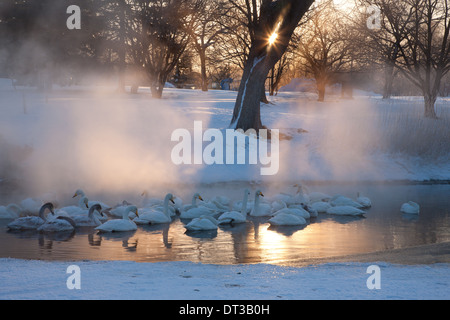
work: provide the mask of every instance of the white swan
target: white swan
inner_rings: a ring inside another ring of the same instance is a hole
[[[141,209],[141,214],[133,220],[137,224],[154,224],[169,223],[173,221],[169,212],[169,201],[174,202],[174,198],[172,194],[168,193],[165,197],[164,202],[164,207],[163,212],[149,208],[150,209]]]
[[[362,197],[358,191],[356,202],[357,202],[363,206],[363,208],[370,208],[372,206],[372,202],[371,201],[368,197],[363,196]]]
[[[327,214],[339,215],[358,216],[364,215],[366,212],[355,207],[351,206],[334,206],[336,207],[331,207],[327,210]]]
[[[420,210],[420,205],[412,201],[409,201],[409,202],[402,204],[400,211],[407,214],[419,214]]]
[[[186,225],[185,226],[186,229],[190,231],[216,230],[218,227],[218,221],[212,217],[210,216],[200,216],[202,217],[195,218]]]
[[[164,200],[158,199],[160,198],[149,198],[148,193],[149,192],[145,191],[140,195],[144,196],[144,198],[142,202],[142,208],[152,208],[156,210],[163,211],[164,211]],[[182,199],[173,195],[173,198],[169,205],[168,209],[171,216],[175,216],[183,207],[183,203]]]
[[[336,195],[330,200],[330,204],[333,206],[351,206],[357,208],[363,208],[363,205],[355,201],[350,198],[340,195]]]
[[[213,209],[207,207],[201,206],[196,204],[196,199],[202,200],[203,201],[202,197],[197,193],[195,193],[193,198],[192,203],[189,207],[184,207],[189,209],[185,210],[187,211],[182,211],[180,215],[180,218],[185,219],[191,219],[200,217],[206,215],[213,215],[217,213],[217,211]]]
[[[318,211],[311,206],[312,205],[306,204],[299,204],[297,205],[291,205],[288,207],[289,209],[293,208],[305,210],[307,212],[308,212],[310,217],[317,217],[318,215]]]
[[[54,219],[49,219],[42,225],[37,228],[37,231],[44,232],[57,232],[72,231],[76,228],[76,223],[70,217],[64,216],[59,216]]]
[[[89,206],[90,207],[96,204],[100,204],[104,211],[105,210],[110,210],[112,207],[100,201],[94,201],[90,200],[88,204]],[[87,196],[86,195],[82,189],[77,189],[75,193],[72,198],[74,198],[78,196],[85,197],[83,196]]]
[[[195,193],[192,198],[192,200],[191,204],[187,204],[181,207],[182,211],[186,211],[192,208],[196,208],[198,206],[197,204],[197,200],[199,200],[203,201],[203,199],[200,195],[199,193]]]
[[[327,194],[320,192],[310,192],[312,193],[308,193],[310,205],[316,202],[329,202],[332,197]]]
[[[319,213],[326,213],[329,208],[331,207],[330,203],[322,201],[318,201],[311,204],[311,207]]]
[[[85,213],[87,214],[88,213],[89,205],[89,201],[87,197],[85,196],[81,196],[76,207],[75,205],[72,206],[67,206],[56,210],[56,215],[69,216],[75,216],[80,215]]]
[[[277,214],[273,217],[268,220],[268,221],[271,225],[278,226],[286,226],[299,225],[303,225],[307,223],[305,219],[301,217],[291,213],[286,212],[282,212]]]
[[[242,203],[241,211],[240,212],[233,210],[235,211],[229,211],[222,213],[222,215],[216,220],[218,220],[219,224],[224,224],[231,223],[229,224],[240,223],[245,223],[246,221],[248,196],[250,195],[250,191],[246,188],[244,191],[244,197]]]
[[[134,222],[130,220],[128,213],[132,212],[138,217],[139,217],[138,212],[138,210],[136,206],[129,206],[126,211],[124,211],[122,219],[116,219],[110,220],[95,228],[95,230],[98,230],[100,232],[116,232],[133,231],[137,230],[137,226]]]
[[[260,189],[255,192],[255,197],[254,206],[251,211],[250,214],[252,216],[270,216],[272,212],[272,210],[271,205],[263,203],[260,203],[260,196],[264,197]]]
[[[22,210],[18,205],[12,203],[6,206],[0,206],[0,219],[15,219],[19,218],[20,214]]]
[[[280,200],[284,202],[288,205],[293,204],[308,203],[309,199],[308,195],[304,192],[304,187],[300,184],[295,184],[291,187],[294,187],[298,189],[294,195],[283,193],[281,193],[275,196],[274,197],[275,200]]]
[[[287,207],[289,208],[284,208],[277,211],[271,214],[271,216],[275,216],[282,213],[287,213],[292,214],[305,219],[309,219],[310,217],[310,213],[302,208],[295,208]]]
[[[46,222],[46,218],[45,213],[48,209],[53,216],[54,212],[54,207],[52,203],[46,203],[40,208],[39,212],[39,216],[32,216],[22,217],[15,220],[8,224],[7,227],[11,230],[35,230]]]
[[[277,211],[287,207],[286,203],[282,200],[276,200],[271,203],[272,211],[276,212]]]
[[[77,215],[72,217],[72,218],[76,225],[76,227],[95,227],[101,225],[102,223],[95,214],[95,212],[98,212],[98,214],[103,215],[102,211],[102,207],[98,204],[96,204],[89,208],[88,214]]]
[[[29,198],[25,199],[20,202],[20,206],[22,209],[22,214],[25,215],[30,216],[35,216],[39,214],[41,208],[44,203],[42,200],[35,198]],[[51,202],[46,202],[49,203]]]

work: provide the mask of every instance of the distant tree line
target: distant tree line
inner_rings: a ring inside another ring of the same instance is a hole
[[[363,77],[367,78],[366,89],[378,90],[387,99],[393,94],[407,93],[406,88],[416,87],[424,98],[425,117],[436,118],[435,103],[438,95],[448,94],[450,90],[449,78],[450,62],[450,19],[449,0],[356,0],[353,7],[340,8],[331,0],[277,0],[73,0],[1,0],[0,5],[0,75],[47,90],[54,83],[68,85],[75,83],[89,72],[116,79],[118,92],[129,86],[134,93],[142,86],[149,86],[154,97],[161,98],[166,82],[171,81],[175,86],[191,85],[206,91],[221,80],[232,77],[239,91],[231,124],[242,129],[263,128],[259,115],[259,102],[267,102],[266,90],[273,95],[293,78],[305,77],[314,79],[319,101],[325,100],[327,86],[335,83],[364,85]],[[81,7],[81,28],[76,30],[66,28],[67,8],[70,4]],[[377,23],[373,29],[367,23],[374,18]],[[275,32],[277,36],[272,44],[269,39]],[[375,8],[376,15],[367,8]]]

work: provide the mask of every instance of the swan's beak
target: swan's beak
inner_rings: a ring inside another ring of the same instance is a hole
[[[138,210],[137,209],[135,213],[138,218],[139,218]]]
[[[175,203],[172,197],[170,200],[174,205]]]
[[[199,198],[198,196],[199,200],[204,201],[202,197],[200,195]]]
[[[74,198],[79,194],[75,193],[72,198]]]
[[[264,195],[261,191],[259,194],[260,196],[264,197]]]

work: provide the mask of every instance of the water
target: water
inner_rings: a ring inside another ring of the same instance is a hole
[[[42,234],[35,232],[26,232],[15,233],[6,231],[7,220],[0,220],[0,257],[54,260],[131,260],[141,262],[174,261],[187,261],[223,264],[252,263],[270,263],[282,265],[297,265],[311,259],[362,253],[420,245],[450,241],[450,185],[390,185],[362,184],[358,185],[324,185],[311,187],[311,191],[320,191],[333,195],[337,193],[355,197],[357,190],[371,198],[373,206],[364,217],[341,217],[321,214],[303,227],[270,227],[266,218],[248,218],[247,224],[219,227],[218,231],[186,233],[184,226],[185,222],[177,218],[169,225],[139,226],[137,232],[110,235],[97,233],[89,228],[66,234]],[[210,195],[222,193],[226,188],[235,200],[240,200],[241,187],[218,185],[216,186],[205,186],[203,192]],[[412,200],[421,204],[420,216],[410,216],[400,213],[400,204]]]

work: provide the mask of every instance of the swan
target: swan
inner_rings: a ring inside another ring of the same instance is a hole
[[[82,196],[79,200],[77,206],[69,206],[56,210],[57,215],[72,216],[81,215],[79,214],[87,213],[89,208],[89,201],[87,197],[86,196]]]
[[[303,225],[307,223],[305,219],[297,215],[286,212],[281,212],[268,220],[268,221],[271,225],[278,226],[282,226]]]
[[[359,209],[353,206],[334,206],[336,207],[331,207],[327,210],[327,214],[340,215],[359,216],[364,215],[365,213],[365,211]]]
[[[76,225],[76,227],[95,227],[101,225],[102,223],[95,214],[95,212],[97,212],[101,215],[103,215],[102,211],[102,207],[98,204],[96,204],[91,207],[90,207],[87,215],[85,214],[73,216],[72,218]]]
[[[44,232],[55,232],[72,231],[76,228],[76,224],[72,218],[65,216],[58,216],[54,219],[48,220],[43,224],[37,228],[37,231]]]
[[[401,205],[401,212],[408,214],[419,214],[420,210],[420,205],[412,201],[410,201]]]
[[[291,214],[300,217],[304,219],[309,219],[310,217],[310,213],[302,208],[295,208],[287,207],[289,208],[284,208],[272,213],[272,216],[275,216],[279,214],[284,213]]]
[[[264,197],[263,193],[259,190],[258,189],[255,193],[255,198],[254,205],[250,213],[251,216],[270,216],[272,212],[271,213],[272,209],[269,204],[261,203],[260,202],[260,196]]]
[[[330,203],[322,201],[318,201],[311,204],[311,207],[319,213],[326,213],[329,208],[331,207]]]
[[[146,209],[142,210],[140,216],[135,218],[133,221],[137,224],[155,224],[168,223],[172,222],[172,219],[168,209],[169,205],[169,201],[173,203],[174,201],[174,196],[169,193],[165,196],[164,203],[164,211],[162,212],[158,210],[152,210],[146,211]]]
[[[88,205],[90,206],[88,207],[94,206],[92,205],[99,204],[103,209],[104,210],[110,210],[112,207],[100,201],[89,201]],[[85,197],[83,196],[87,196],[86,195],[82,189],[77,189],[75,193],[72,198],[74,198],[78,196]]]
[[[184,208],[189,208],[186,210],[181,212],[180,217],[180,218],[185,219],[191,219],[200,217],[204,215],[212,215],[217,213],[216,210],[206,207],[197,205],[196,202],[197,199],[203,201],[203,199],[197,192],[192,199],[192,203],[189,207],[185,206]]]
[[[123,217],[123,215],[128,209],[128,207],[132,205],[126,201],[124,201],[123,200],[122,205],[119,205],[112,209],[108,210],[107,209],[107,213],[114,217],[118,217],[119,218]],[[135,217],[135,213],[133,212],[128,211],[128,216],[129,214],[130,219]]]
[[[228,197],[220,195],[214,197],[210,200],[213,201],[218,202],[219,204],[225,207],[229,206],[230,204],[230,199]]]
[[[52,203],[47,203],[40,207],[39,216],[32,216],[22,217],[15,220],[8,224],[7,227],[11,230],[35,230],[46,222],[46,218],[45,213],[48,209],[53,216],[55,211],[53,211],[54,207]]]
[[[197,206],[202,207],[204,207],[212,210],[216,212],[217,213],[222,213],[228,211],[229,209],[228,207],[222,204],[216,200],[212,200],[208,201],[204,201]]]
[[[137,230],[137,226],[134,222],[130,220],[129,216],[129,212],[133,212],[137,217],[139,217],[138,212],[138,210],[136,206],[132,205],[133,206],[130,206],[125,210],[123,214],[122,219],[116,219],[110,220],[95,228],[95,230],[98,230],[100,232],[116,232],[129,231],[133,231]]]
[[[0,206],[0,219],[15,219],[19,218],[20,214],[22,210],[18,205],[12,203],[6,206]]]
[[[371,200],[367,197],[363,196],[362,197],[358,191],[356,202],[357,202],[363,206],[363,208],[370,208],[372,205]]]
[[[347,197],[340,195],[336,195],[330,200],[330,204],[333,206],[351,206],[357,208],[363,208],[363,205]]]
[[[182,207],[182,211],[186,211],[192,208],[196,208],[198,206],[197,204],[197,200],[199,200],[204,201],[202,197],[201,197],[199,193],[195,193],[192,198],[192,200],[191,204],[187,204]]]
[[[310,205],[301,203],[302,204],[298,204],[290,205],[287,207],[290,209],[298,209],[306,211],[309,215],[309,217],[317,217],[318,215],[318,211],[311,206]]]
[[[246,188],[244,192],[244,197],[242,203],[241,211],[240,212],[236,211],[229,211],[222,213],[222,215],[217,219],[219,223],[219,224],[234,223],[245,223],[246,221],[248,196],[250,195],[250,191]]]
[[[29,215],[35,216],[39,214],[41,208],[44,203],[40,200],[36,198],[28,198],[26,199],[25,199],[20,202],[20,206],[22,209],[22,214],[24,215],[31,216]],[[49,203],[51,202],[46,202]]]
[[[280,200],[284,202],[288,205],[290,204],[307,203],[309,202],[309,197],[305,194],[304,189],[304,187],[300,184],[295,184],[291,187],[297,188],[297,192],[293,195],[284,193],[277,194],[274,198],[274,200]]]
[[[272,211],[274,211],[274,212],[282,209],[287,207],[286,203],[282,200],[276,200],[271,203]]]
[[[212,217],[210,216],[200,216],[202,217],[195,218],[185,226],[186,229],[190,231],[214,230],[217,230],[218,226],[218,221]]]
[[[311,204],[317,202],[329,202],[332,197],[327,194],[320,192],[312,192],[308,194],[309,197],[309,201]]]
[[[144,192],[140,195],[145,197],[144,198],[142,202],[142,208],[148,208],[146,207],[155,208],[158,210],[163,211],[164,209],[164,200],[162,200],[158,198],[149,198],[148,193],[148,191],[143,191]],[[183,206],[183,202],[181,198],[174,196],[168,208],[171,215],[172,216],[176,215],[177,211],[179,212],[182,208]]]

